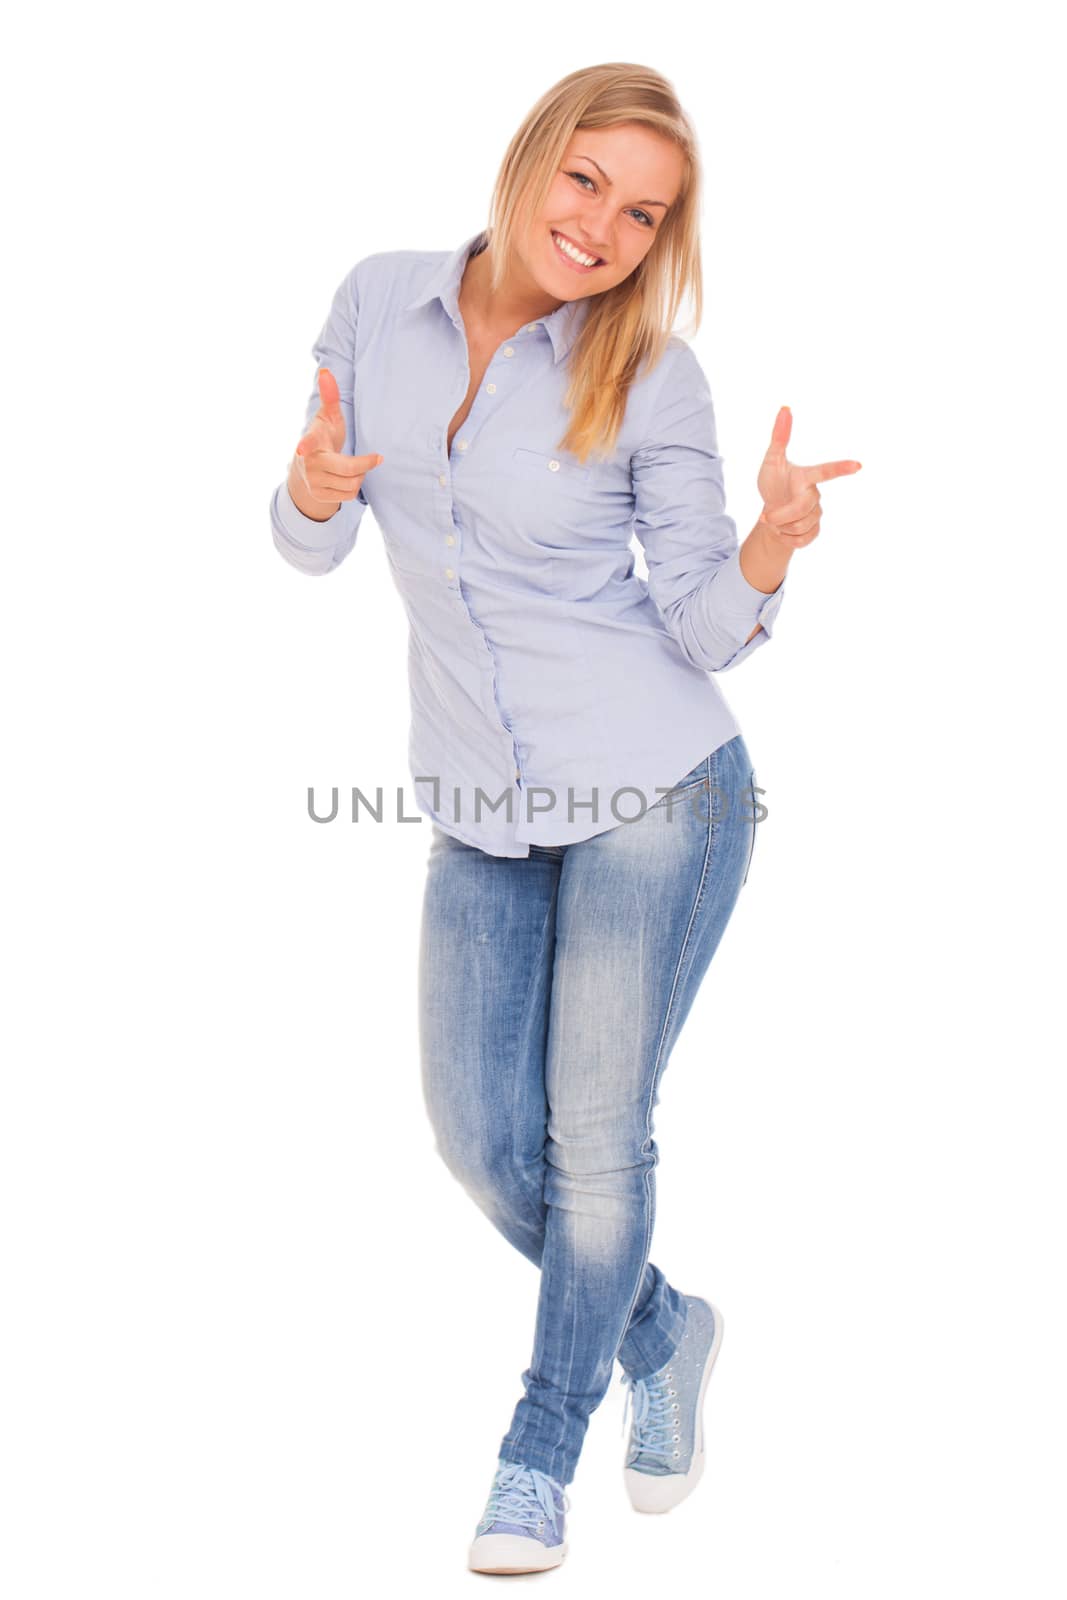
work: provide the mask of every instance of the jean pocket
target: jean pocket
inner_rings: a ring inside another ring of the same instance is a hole
[[[649,809],[665,805],[670,799],[699,788],[710,789],[709,760],[706,755],[697,765],[675,783],[670,789],[651,805]]]

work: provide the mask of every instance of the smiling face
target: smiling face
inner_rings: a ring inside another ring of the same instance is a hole
[[[574,300],[607,290],[627,278],[652,248],[667,211],[679,195],[686,159],[678,144],[640,124],[619,124],[603,129],[577,129],[567,148],[540,213],[530,224],[520,252],[526,269],[544,291],[560,300]]]

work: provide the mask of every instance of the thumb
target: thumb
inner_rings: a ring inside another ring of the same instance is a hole
[[[771,442],[767,452],[767,459],[778,461],[784,459],[788,443],[791,435],[792,415],[789,406],[782,406],[779,410],[772,431]]]
[[[327,416],[332,420],[341,416],[339,389],[335,378],[329,368],[324,366],[318,371],[318,385],[322,407]]]

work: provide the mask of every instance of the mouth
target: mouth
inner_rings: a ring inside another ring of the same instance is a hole
[[[604,264],[603,258],[592,257],[567,236],[552,229],[551,232],[557,256],[570,268],[580,273],[589,273]]]

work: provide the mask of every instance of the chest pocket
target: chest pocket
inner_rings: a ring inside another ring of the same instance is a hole
[[[513,454],[513,460],[518,471],[525,474],[562,476],[574,482],[579,482],[588,475],[591,469],[588,463],[582,464],[563,456],[555,456],[523,447],[517,447]]]
[[[559,552],[628,548],[634,504],[628,463],[594,460],[583,464],[566,455],[516,446],[511,459],[516,514],[521,517],[539,543],[555,547]]]

